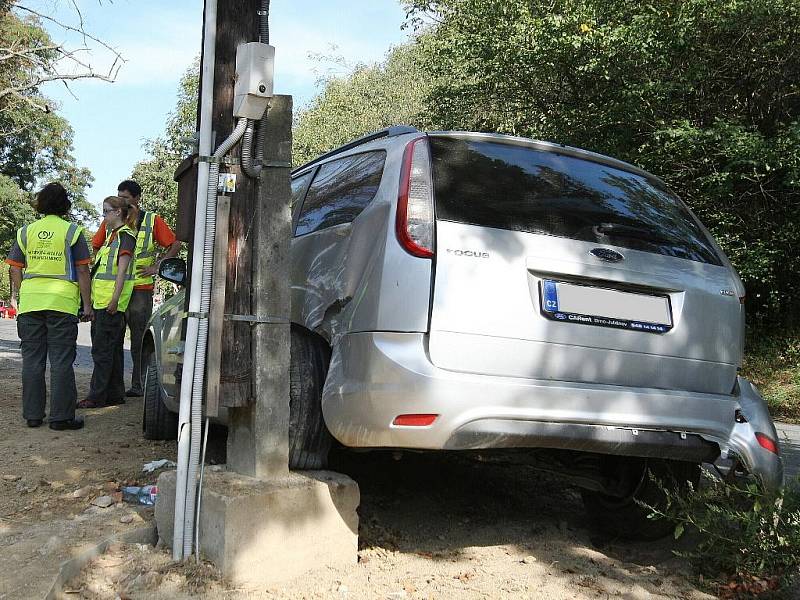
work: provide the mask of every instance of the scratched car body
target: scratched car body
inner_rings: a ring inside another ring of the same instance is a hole
[[[783,482],[775,428],[756,388],[737,374],[743,355],[744,287],[726,256],[697,218],[658,178],[631,165],[587,151],[517,137],[461,132],[422,132],[398,126],[361,139],[292,171],[293,230],[291,284],[293,333],[328,349],[330,362],[313,366],[325,376],[318,403],[327,431],[346,447],[433,450],[545,449],[565,475],[582,475],[581,485],[610,496],[631,461],[671,460],[683,465],[732,459],[773,489]],[[168,409],[177,411],[181,299],[172,299],[155,317],[145,352],[158,357],[161,393]]]

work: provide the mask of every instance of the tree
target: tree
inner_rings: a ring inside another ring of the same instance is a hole
[[[392,49],[382,63],[371,65],[358,65],[352,68],[343,76],[330,75],[322,80],[322,90],[312,101],[308,107],[300,111],[295,120],[293,132],[293,160],[296,165],[302,164],[332,149],[364,134],[392,125],[405,124],[424,127],[427,122],[423,103],[430,86],[430,77],[424,72],[419,60],[419,48],[415,45],[403,45]]]
[[[29,202],[29,197],[13,180],[6,176],[0,174],[0,257],[5,257],[9,251],[17,229],[35,218],[34,212]]]
[[[72,154],[73,131],[67,122],[55,112],[51,102],[40,93],[40,85],[47,81],[60,80],[64,81],[91,76],[107,79],[105,75],[97,75],[87,64],[83,70],[74,68],[83,64],[79,56],[87,47],[68,48],[53,42],[41,24],[41,19],[54,20],[16,2],[0,0],[0,208],[0,249],[7,250],[16,227],[35,218],[28,202],[39,185],[48,180],[59,180],[67,189],[73,205],[71,217],[84,224],[97,218],[97,210],[86,200],[85,191],[93,179],[88,169],[78,167]],[[58,24],[64,29],[85,34],[84,41],[94,38],[80,27]]]
[[[52,108],[46,98],[39,94],[39,88],[44,83],[54,81],[66,82],[89,78],[113,82],[123,61],[121,55],[108,45],[85,30],[82,16],[77,4],[72,0],[71,5],[78,20],[76,25],[60,22],[53,17],[38,11],[20,0],[0,0],[0,114],[30,109],[37,113],[49,113]],[[80,44],[73,46],[54,42],[41,25],[44,20],[65,32],[77,34],[81,40]],[[98,71],[88,62],[92,52],[99,50],[105,52],[110,61],[108,68]],[[0,128],[0,137],[17,129]],[[19,127],[18,122],[12,124]]]
[[[800,103],[800,4],[793,0],[666,0],[657,3],[633,4],[619,0],[417,0],[409,4],[410,23],[420,31],[421,61],[434,85],[424,101],[429,120],[442,128],[500,132],[557,141],[609,154],[639,165],[664,178],[702,218],[723,246],[747,283],[750,308],[772,313],[788,310],[800,293]]]
[[[189,152],[190,142],[196,131],[198,87],[199,83],[199,58],[183,74],[178,87],[178,95],[175,107],[168,117],[163,136],[146,141],[145,149],[149,157],[135,165],[132,176],[143,188],[143,206],[160,214],[172,225],[175,224],[177,209],[177,184],[173,179],[175,169]]]

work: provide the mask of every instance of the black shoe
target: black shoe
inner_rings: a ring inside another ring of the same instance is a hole
[[[50,422],[49,427],[53,430],[76,430],[80,429],[84,427],[84,419],[80,417],[76,417],[70,420]]]
[[[121,399],[113,400],[107,400],[106,402],[106,406],[110,406],[119,405],[125,404],[126,402],[124,398],[119,398]]]
[[[41,419],[28,419],[27,422],[27,426],[31,428],[35,428],[39,427],[43,424],[43,420]]]
[[[126,391],[125,394],[126,397],[142,397],[144,393],[140,390],[136,390],[132,388]]]

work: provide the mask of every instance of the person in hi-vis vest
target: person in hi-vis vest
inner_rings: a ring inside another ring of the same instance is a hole
[[[91,289],[94,318],[92,325],[92,355],[94,366],[88,397],[77,404],[78,408],[95,408],[124,403],[124,356],[125,312],[130,301],[134,282],[134,264],[133,255],[136,244],[135,228],[139,211],[125,199],[115,196],[109,196],[103,200],[103,211],[107,233],[104,243],[96,253],[92,272]]]
[[[29,427],[40,427],[44,421],[47,391],[45,380],[46,361],[50,362],[50,405],[49,428],[56,430],[73,430],[83,428],[83,419],[75,416],[77,393],[73,365],[75,360],[79,309],[82,302],[84,317],[91,320],[93,312],[90,300],[90,255],[82,227],[64,219],[72,206],[65,189],[60,183],[49,183],[37,194],[36,207],[42,218],[19,229],[14,243],[6,261],[9,265],[12,284],[12,305],[18,310],[17,325],[22,354],[23,416]]]
[[[119,183],[117,195],[139,209],[137,224],[137,243],[134,255],[135,265],[135,277],[133,291],[126,315],[127,324],[130,330],[131,351],[133,367],[130,387],[125,396],[136,397],[143,395],[143,369],[140,352],[142,342],[153,307],[154,277],[157,273],[160,260],[177,256],[180,248],[180,243],[171,229],[159,215],[153,212],[141,209],[140,204],[142,189],[136,181],[126,180]],[[95,251],[101,247],[106,237],[105,221],[91,241]],[[166,250],[159,259],[156,255],[158,246]]]

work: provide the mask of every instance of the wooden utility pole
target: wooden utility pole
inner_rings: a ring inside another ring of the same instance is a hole
[[[233,98],[235,75],[236,49],[238,45],[258,39],[258,17],[256,13],[256,3],[251,0],[226,0],[217,4],[217,22],[212,125],[217,145],[227,138],[235,126],[233,114]],[[257,194],[257,181],[246,177],[237,164],[224,169],[237,175],[236,191],[231,200],[226,288],[225,293],[225,314],[240,315],[252,315],[250,297],[252,282],[252,230]],[[243,321],[226,321],[223,330],[221,360],[220,397],[221,405],[230,407],[247,406],[252,400],[252,365],[250,325]],[[228,155],[233,158],[240,158],[240,144]]]

